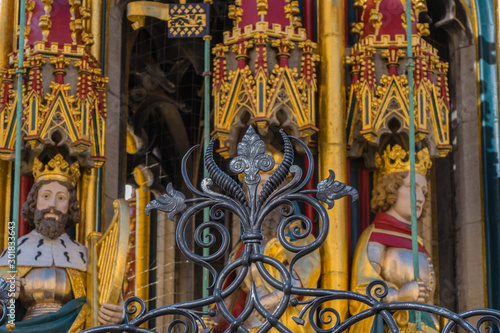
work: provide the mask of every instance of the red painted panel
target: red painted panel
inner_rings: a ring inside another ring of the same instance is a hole
[[[285,11],[285,6],[289,4],[284,0],[273,0],[268,2],[268,15],[266,15],[265,20],[269,22],[271,27],[273,23],[281,25],[283,27],[290,25],[290,20],[286,18]]]
[[[35,3],[36,3],[34,9],[32,13],[31,24],[29,25],[30,29],[30,34],[29,32],[27,44],[29,45],[33,45],[33,43],[37,41],[41,41],[43,39],[42,34],[42,30],[39,26],[40,18],[45,13],[44,11],[44,7],[43,3],[39,0],[36,0]],[[27,18],[25,19],[28,19],[28,15]]]
[[[312,0],[304,0],[303,3],[303,20],[304,28],[306,29],[307,37],[310,40],[314,41],[315,39],[314,32],[315,28],[314,25],[316,21],[316,19],[314,16],[314,1]]]
[[[258,14],[257,5],[257,0],[243,0],[242,3],[241,7],[243,11],[242,20],[240,21],[238,26],[242,29],[247,25],[251,25],[255,27],[255,23],[261,20]]]
[[[396,35],[402,35],[406,36],[406,30],[403,25],[403,18],[406,14],[405,5],[399,0],[382,0],[379,6],[378,12],[381,14],[381,25],[377,37],[385,35],[395,36]],[[361,16],[361,20],[364,24],[363,37],[370,35],[375,35],[376,30],[371,21],[372,15],[372,10],[375,10],[372,18],[375,18],[376,12],[376,0],[367,0],[366,7]],[[417,34],[416,21],[412,21],[412,28],[413,34]]]
[[[23,205],[26,201],[29,192],[32,186],[33,180],[32,176],[22,175],[20,179],[20,194],[19,201],[20,199],[19,206],[19,217],[18,236],[23,236],[27,234],[30,230],[28,225],[21,213]]]
[[[52,23],[48,37],[48,44],[55,42],[62,44],[71,44],[72,42],[70,26],[71,17],[70,10],[70,6],[68,0],[55,0],[50,11],[50,19]],[[39,26],[41,16],[45,15],[44,6],[41,0],[35,0],[36,3],[34,8],[30,26],[31,29],[28,38],[28,45],[32,45],[36,42],[43,40],[42,30]],[[74,15],[78,18],[80,15],[78,9]]]
[[[53,42],[57,42],[61,44],[71,44],[72,42],[70,26],[71,17],[70,12],[70,6],[68,0],[55,0],[51,12],[52,28],[49,35],[48,40],[49,43]],[[75,14],[76,18],[80,17],[78,9]]]
[[[272,27],[272,24],[279,24],[283,27],[290,25],[290,20],[286,18],[284,7],[288,4],[285,0],[274,0],[267,2],[268,6],[268,11],[266,16],[265,14],[264,21],[269,22],[269,27]],[[243,13],[242,20],[240,21],[238,26],[243,29],[246,25],[251,25],[255,28],[255,23],[261,21],[261,18],[258,13],[257,4],[257,0],[243,0],[241,6]]]

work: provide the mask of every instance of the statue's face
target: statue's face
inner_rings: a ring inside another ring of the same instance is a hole
[[[408,224],[411,224],[411,204],[410,181],[410,175],[409,172],[407,176],[404,180],[402,185],[398,189],[398,195],[395,203],[386,213]],[[424,204],[425,204],[425,195],[427,191],[427,184],[425,176],[417,173],[415,174],[416,188],[416,202],[417,220],[421,216]]]
[[[41,211],[41,210],[50,209],[50,212],[45,213],[44,217],[50,217],[59,220],[60,215],[53,212],[53,210],[57,210],[64,214],[68,213],[70,195],[67,187],[55,181],[45,184],[38,190],[36,208]]]

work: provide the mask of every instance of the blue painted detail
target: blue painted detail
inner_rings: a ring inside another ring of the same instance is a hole
[[[259,114],[264,112],[263,99],[263,89],[264,91],[262,80],[259,80]]]
[[[303,0],[298,0],[299,8],[299,13],[296,15],[301,18],[302,22],[304,21],[304,14],[303,9],[304,7]]]
[[[54,101],[52,110],[49,112],[51,113],[58,103],[59,98],[61,100],[61,104],[63,107],[63,112],[67,115],[68,119],[72,119],[72,117],[69,109],[67,105],[64,100],[64,97],[61,91],[59,91],[56,96]],[[78,139],[78,133],[73,122],[69,121],[69,124],[68,124],[71,128],[72,133],[74,134],[77,139]],[[48,124],[45,122],[44,127]]]
[[[314,97],[314,95],[311,90],[312,89],[308,89],[308,98],[309,104],[308,102],[309,110],[309,117],[314,114],[315,110],[313,109],[313,105],[312,101]]]
[[[291,96],[298,107],[300,108],[301,104],[302,105],[299,99],[298,98],[298,94],[292,94],[292,96]],[[289,87],[293,87],[292,82],[290,81],[292,81],[287,72],[286,71],[285,77],[286,81],[289,85]],[[306,121],[305,120],[304,116],[302,112],[298,112],[300,115],[302,121]]]
[[[15,117],[12,122],[7,135],[7,139],[5,145],[5,147],[9,147],[10,145],[11,140],[13,135],[13,130],[16,125],[17,121],[17,120]]]
[[[314,24],[314,42],[318,43],[318,37],[317,39],[318,33],[318,25],[316,24]],[[318,3],[317,1],[313,1],[314,7],[314,16],[312,17],[317,18],[318,16]]]
[[[434,112],[434,116],[437,123],[439,123],[439,119],[438,108],[436,104],[436,97],[434,93],[434,91],[431,95],[431,99],[433,107]],[[439,138],[439,142],[443,142],[443,134],[440,126],[437,126]]]
[[[352,123],[354,116],[356,101],[356,93],[354,92],[350,101],[350,107],[348,113],[348,119],[346,129],[346,142],[349,142],[351,129]]]
[[[62,92],[60,98],[62,99],[62,103],[64,111],[69,119],[72,119],[72,117],[69,109],[66,103],[64,103],[64,99],[62,97]],[[78,139],[78,132],[73,122],[71,121],[69,121],[69,125],[70,125],[72,131],[77,139]]]
[[[363,106],[365,113],[365,124],[368,125],[369,125],[370,113],[370,109],[369,107],[370,103],[369,98],[369,94],[365,95],[365,100]]]
[[[389,91],[395,87],[393,86],[396,86],[396,90],[401,100],[404,101],[408,99],[404,97],[399,89],[398,90],[395,82],[394,79],[387,90],[388,91]],[[408,107],[406,103],[403,103],[403,108],[407,116],[408,115],[409,117],[409,112]],[[382,101],[381,105],[385,105],[386,102],[389,96],[389,94],[386,94],[386,96],[384,100]],[[376,124],[378,121],[381,115],[381,113],[378,113],[377,117],[373,123],[374,124]]]
[[[351,27],[351,23],[355,23],[357,22],[356,17],[356,11],[354,7],[354,0],[347,0],[347,27]],[[348,46],[351,47],[358,41],[358,36],[350,33],[348,33],[348,39],[347,37]]]
[[[96,156],[101,156],[100,153],[100,145],[99,147],[100,142],[98,137],[97,120],[97,114],[95,118],[94,116],[93,123],[94,135],[95,141],[94,139],[94,144],[96,151]]]
[[[478,28],[478,39],[480,86],[480,106],[482,126],[481,130],[483,179],[484,189],[484,210],[486,245],[488,306],[495,309],[500,310],[500,285],[497,280],[500,275],[500,211],[498,207],[500,200],[500,165],[498,107],[498,91],[496,53],[496,43],[500,42],[495,40],[495,22],[493,0],[476,0],[476,5]]]
[[[169,8],[170,18],[168,22],[168,38],[187,38],[202,37],[209,34],[210,28],[209,24],[210,22],[210,3],[198,3],[194,6],[189,4],[184,4],[180,3],[178,4],[169,4]],[[185,22],[187,18],[189,23]],[[205,26],[201,24],[205,22]]]
[[[424,114],[425,110],[423,109],[424,103],[423,94],[421,93],[419,94],[420,100],[419,108],[420,114],[420,124],[424,124]]]
[[[83,112],[83,129],[82,133],[83,135],[87,134],[87,118],[88,112],[87,105],[88,104],[84,103]]]
[[[238,71],[238,73],[235,81],[234,88],[230,97],[229,102],[227,105],[226,110],[229,110],[233,104],[235,97],[235,95],[236,91],[241,79],[241,75]],[[226,122],[229,112],[225,112],[225,118],[224,116],[223,122]]]
[[[31,131],[35,131],[36,129],[36,111],[37,113],[36,106],[36,102],[35,104],[36,99],[32,94],[31,101]]]

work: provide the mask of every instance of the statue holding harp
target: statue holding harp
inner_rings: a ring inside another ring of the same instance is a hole
[[[90,2],[63,1],[53,6],[47,2],[37,0],[25,2],[20,0],[18,8],[2,6],[9,14],[5,16],[18,18],[18,22],[9,21],[11,25],[19,24],[19,45],[2,49],[0,80],[1,91],[0,112],[3,121],[0,129],[0,231],[7,231],[8,220],[20,226],[16,252],[12,253],[17,257],[17,290],[15,332],[75,332],[104,323],[118,323],[124,320],[121,295],[130,230],[128,204],[122,199],[115,201],[115,214],[111,222],[101,223],[101,185],[105,181],[102,167],[106,159],[107,89],[108,78],[101,58],[102,54],[92,46],[100,45],[101,17],[91,11]],[[0,259],[0,277],[4,277],[8,270],[5,252]],[[7,237],[0,238],[0,249],[7,247]],[[22,213],[26,223],[16,217],[23,203]],[[41,7],[46,15],[35,15]],[[75,13],[83,13],[81,17],[75,22]],[[31,173],[34,181],[31,187]]]
[[[16,284],[19,289],[17,293],[16,320],[16,331],[29,332],[41,331],[58,332],[77,332],[85,328],[101,324],[114,324],[123,322],[124,318],[121,291],[125,267],[126,251],[128,247],[129,226],[128,205],[124,200],[115,200],[115,216],[104,236],[96,232],[89,235],[91,244],[89,248],[70,237],[65,231],[74,227],[81,219],[76,187],[81,174],[78,161],[69,162],[59,153],[54,155],[49,153],[40,158],[36,157],[32,166],[34,183],[23,206],[22,213],[27,223],[35,229],[18,239]],[[7,249],[0,256],[0,268],[2,277],[9,271]]]

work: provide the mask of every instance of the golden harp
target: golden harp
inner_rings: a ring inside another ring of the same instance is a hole
[[[90,266],[88,272],[88,280],[89,300],[91,308],[91,323],[92,327],[98,326],[98,312],[101,305],[106,302],[115,304],[118,302],[122,289],[125,274],[127,254],[129,246],[130,224],[130,211],[128,203],[125,199],[118,199],[113,202],[114,208],[114,216],[110,225],[104,234],[94,232],[90,234],[89,249],[89,258]]]

